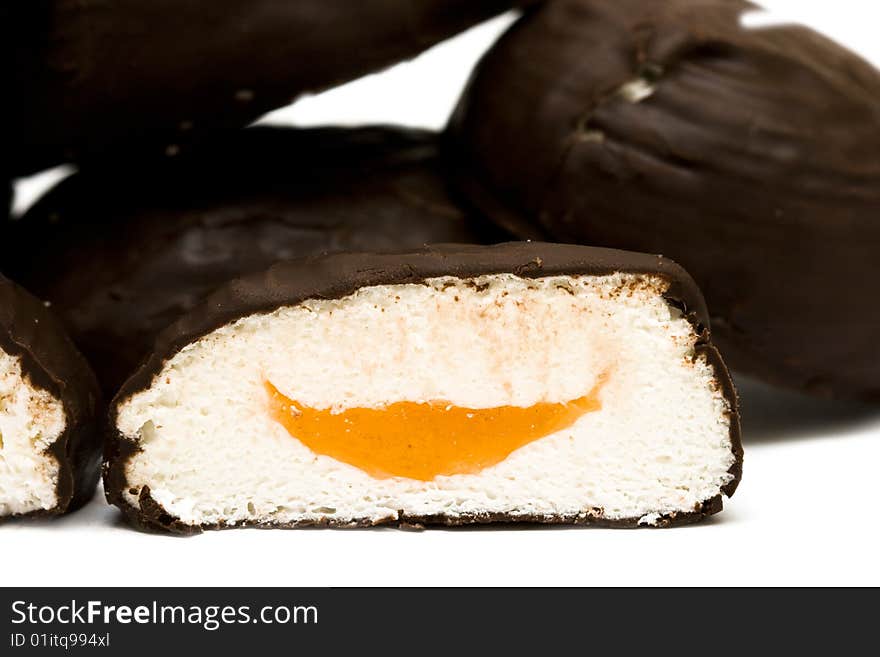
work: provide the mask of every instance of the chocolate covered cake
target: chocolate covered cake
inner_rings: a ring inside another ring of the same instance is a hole
[[[734,493],[740,477],[742,456],[736,400],[726,369],[710,341],[703,299],[686,272],[662,257],[575,246],[511,242],[491,247],[448,245],[395,254],[340,254],[285,262],[222,288],[160,335],[152,356],[121,389],[112,407],[105,485],[109,499],[141,526],[178,532],[238,526],[366,525],[409,523],[461,524],[495,522],[523,522],[660,526],[696,520],[721,510],[722,496]]]
[[[459,185],[475,203],[522,238],[539,238],[663,254],[679,262],[693,276],[706,296],[716,341],[731,368],[817,395],[880,400],[880,350],[877,346],[880,305],[869,302],[880,283],[877,248],[880,238],[880,72],[858,56],[806,27],[788,25],[754,29],[742,26],[743,16],[759,8],[743,0],[558,0],[544,3],[515,24],[485,56],[473,76],[452,121],[450,133],[459,152]]]
[[[99,423],[99,391],[94,376],[57,321],[41,302],[7,279],[0,275],[0,520],[11,516],[59,514],[73,509],[90,498],[98,478],[101,450]]]

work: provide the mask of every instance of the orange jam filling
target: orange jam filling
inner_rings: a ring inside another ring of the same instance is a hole
[[[272,416],[293,436],[314,452],[354,466],[377,478],[398,476],[427,482],[440,475],[473,474],[502,461],[514,451],[536,440],[572,426],[582,415],[601,409],[598,394],[604,380],[603,376],[592,391],[585,396],[563,403],[538,403],[527,407],[505,406],[477,409],[456,406],[444,401],[434,401],[422,403],[403,401],[376,408],[354,407],[338,412],[310,407],[284,396],[271,382],[266,382]]]

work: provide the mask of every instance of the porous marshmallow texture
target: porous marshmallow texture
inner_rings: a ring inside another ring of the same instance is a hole
[[[170,514],[191,525],[321,522],[380,522],[405,517],[474,518],[499,513],[510,519],[570,519],[590,517],[655,524],[665,514],[691,511],[714,496],[733,478],[729,407],[710,366],[694,349],[698,337],[689,321],[663,297],[668,283],[660,277],[620,273],[604,276],[558,276],[530,279],[504,274],[467,279],[443,277],[416,284],[372,286],[337,300],[313,300],[237,320],[191,343],[170,359],[148,388],[120,402],[117,419],[119,431],[141,447],[127,462],[127,501],[136,507],[142,486]],[[458,406],[476,409],[569,401],[587,394],[604,378],[599,394],[602,409],[582,415],[573,425],[521,447],[499,463],[472,474],[441,475],[427,482],[399,477],[377,478],[354,466],[312,452],[273,418],[265,385],[268,379],[286,397],[316,408],[384,407],[395,402],[444,400]]]
[[[62,403],[47,392],[32,385],[22,372],[20,358],[0,350],[0,516],[16,515],[55,508],[57,501],[57,486],[59,466],[57,459],[46,451],[64,433],[65,417]]]

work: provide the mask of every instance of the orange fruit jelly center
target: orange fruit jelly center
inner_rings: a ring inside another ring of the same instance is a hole
[[[356,467],[377,478],[394,476],[427,481],[440,475],[473,474],[502,461],[517,449],[536,440],[571,426],[582,416],[601,408],[598,394],[604,382],[604,375],[591,392],[582,397],[563,403],[537,403],[528,407],[506,406],[477,409],[456,406],[445,401],[417,402],[402,401],[376,408],[355,407],[336,412],[307,406],[285,396],[269,381],[264,382],[269,396],[271,414],[291,435],[313,451]]]

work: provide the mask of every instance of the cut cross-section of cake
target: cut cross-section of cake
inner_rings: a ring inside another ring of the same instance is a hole
[[[51,313],[40,301],[6,278],[0,276],[0,520],[13,516],[58,514],[74,509],[92,496],[98,478],[101,448],[96,419],[99,411],[99,393],[96,381],[88,366]]]
[[[488,247],[448,245],[395,254],[343,254],[284,262],[260,275],[239,279],[217,292],[161,335],[152,356],[123,388],[114,402],[105,479],[108,497],[140,525],[182,532],[230,526],[369,525],[388,523],[458,524],[490,522],[587,523],[660,526],[699,519],[720,510],[722,495],[732,495],[740,478],[742,457],[736,399],[728,374],[709,337],[705,308],[699,291],[681,268],[663,257],[568,245],[513,243]]]

